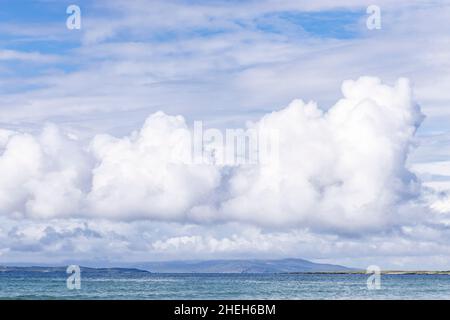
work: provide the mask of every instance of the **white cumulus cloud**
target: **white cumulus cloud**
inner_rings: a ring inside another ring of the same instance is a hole
[[[88,198],[94,214],[102,216],[112,216],[127,219],[134,217],[167,220],[183,220],[186,214],[191,207],[199,203],[208,201],[212,192],[220,182],[220,173],[216,167],[207,165],[193,165],[174,161],[173,156],[176,150],[190,149],[190,142],[177,133],[189,131],[183,117],[168,116],[160,111],[147,118],[141,130],[121,139],[117,139],[110,136],[97,136],[92,143],[92,149],[98,164],[93,170],[92,188]]]
[[[378,78],[363,77],[355,81],[345,81],[342,85],[343,98],[325,112],[314,103],[295,100],[284,109],[266,115],[250,127],[279,132],[278,161],[233,167],[174,162],[172,157],[174,150],[188,150],[192,145],[178,133],[191,131],[182,116],[171,116],[158,112],[149,116],[140,130],[121,138],[105,135],[96,135],[87,147],[70,137],[53,125],[47,126],[39,136],[7,131],[0,131],[1,152],[0,157],[0,214],[16,217],[47,218],[77,217],[125,220],[141,219],[201,223],[238,221],[265,227],[306,227],[319,230],[334,230],[348,232],[362,232],[366,230],[376,230],[417,219],[422,209],[416,203],[420,197],[420,183],[404,164],[415,141],[414,135],[423,118],[418,105],[414,102],[409,82],[402,78],[393,86],[384,85]]]
[[[394,87],[385,86],[376,78],[363,77],[356,81],[345,81],[342,86],[343,98],[326,112],[321,111],[314,102],[306,103],[296,99],[285,109],[265,116],[258,124],[279,131],[279,164],[239,167],[229,181],[229,198],[221,204],[221,210],[230,217],[270,225],[305,225],[323,228],[329,227],[345,229],[378,228],[397,221],[401,214],[400,207],[419,195],[420,184],[404,164],[414,140],[414,134],[423,119],[419,107],[412,99],[410,86],[407,80],[401,78]]]

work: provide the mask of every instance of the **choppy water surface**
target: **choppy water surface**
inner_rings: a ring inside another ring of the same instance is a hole
[[[60,272],[39,273],[33,272],[0,272],[0,299],[450,299],[450,275],[383,275],[381,279],[381,290],[368,290],[366,282],[367,276],[363,274],[155,274],[142,272],[110,275],[81,275],[81,290],[68,290],[66,284],[67,274]]]

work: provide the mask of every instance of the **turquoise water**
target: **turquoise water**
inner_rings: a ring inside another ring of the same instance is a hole
[[[0,299],[450,299],[450,275],[383,275],[381,279],[381,290],[367,290],[367,275],[293,274],[165,274],[135,273],[108,275],[102,276],[101,274],[87,275],[82,274],[80,290],[68,290],[66,286],[67,274],[60,272],[39,273],[29,272],[0,272]]]

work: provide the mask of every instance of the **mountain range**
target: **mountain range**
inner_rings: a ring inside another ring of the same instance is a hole
[[[315,263],[304,259],[292,259],[268,260],[259,260],[255,259],[249,260],[194,260],[151,262],[129,263],[125,265],[122,263],[107,263],[108,267],[104,267],[93,266],[89,263],[74,263],[80,265],[83,273],[125,273],[143,272],[160,273],[284,273],[307,272],[347,272],[357,270],[339,265]],[[19,266],[0,266],[0,272],[10,272],[14,271],[31,272],[65,272],[65,267],[61,266],[57,267],[53,266],[36,266],[32,264],[22,264]]]
[[[278,273],[301,272],[327,272],[350,271],[355,270],[344,266],[329,264],[321,264],[302,259],[282,259],[280,260],[217,260],[195,261],[179,261],[149,262],[132,265],[133,267],[146,270],[157,273]]]

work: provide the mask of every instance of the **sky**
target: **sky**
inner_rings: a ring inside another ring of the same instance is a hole
[[[0,263],[15,263],[115,265],[158,260],[261,258],[301,258],[362,268],[375,264],[384,269],[450,269],[450,3],[446,1],[304,1],[300,0],[220,1],[136,1],[114,0],[102,1],[0,0]],[[213,163],[185,163],[168,158],[172,151],[189,148],[189,142],[178,137],[179,132],[191,133],[198,122],[217,133],[232,129],[277,131],[277,162],[230,166]],[[68,5],[77,5],[81,12],[80,29],[67,28]],[[380,9],[380,28],[367,28],[371,4]]]

